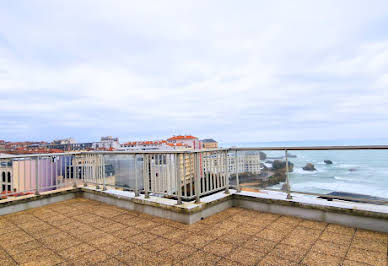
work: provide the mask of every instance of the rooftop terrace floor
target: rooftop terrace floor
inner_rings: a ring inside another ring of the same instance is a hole
[[[238,208],[231,208],[191,225],[187,225],[156,217],[81,198],[78,198],[0,217],[0,265],[24,264],[29,265],[167,265],[175,264],[186,265],[206,264],[211,265],[353,265],[387,265],[387,256],[388,234],[374,232],[336,225]]]

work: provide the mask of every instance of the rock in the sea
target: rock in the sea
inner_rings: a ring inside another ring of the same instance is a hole
[[[358,170],[354,168],[350,168],[349,171],[352,172],[356,171]]]
[[[328,164],[332,164],[334,163],[330,160],[324,160],[324,163],[330,165]]]
[[[259,152],[260,160],[264,160],[268,157],[267,156],[264,152],[259,151],[261,152]]]
[[[273,162],[273,160],[268,160],[266,161],[265,162],[265,163],[270,164],[274,163]]]
[[[284,169],[286,168],[286,163],[285,161],[275,160],[272,164],[272,168],[274,171]],[[293,170],[293,166],[294,166],[292,162],[288,161],[288,168],[289,172],[292,172]]]
[[[303,170],[308,171],[316,171],[316,169],[314,165],[314,164],[311,163],[307,163],[303,168]]]

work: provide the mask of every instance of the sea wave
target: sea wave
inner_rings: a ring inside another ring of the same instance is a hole
[[[272,164],[268,163],[264,163],[265,166],[269,168],[273,167],[272,166]]]
[[[295,168],[294,166],[293,173],[298,174],[306,175],[309,174],[313,174],[317,172],[313,171],[306,171],[300,168]]]
[[[374,186],[365,187],[365,185],[361,184],[351,184],[347,182],[329,182],[331,183],[323,182],[305,182],[303,183],[295,184],[291,184],[292,190],[302,192],[316,192],[325,191],[324,193],[331,191],[331,192],[338,191],[352,193],[361,193],[373,196],[383,197],[387,197],[388,192],[386,189],[382,189],[378,187]]]
[[[355,168],[355,169],[359,168],[359,165],[353,164],[336,164],[335,167],[339,168],[348,169]]]
[[[328,171],[327,169],[317,168],[316,167],[316,171],[308,171],[301,169],[303,168],[298,168],[294,167],[293,172],[293,173],[297,174],[306,175],[315,175],[319,173],[323,173]]]
[[[334,176],[334,179],[338,180],[349,181],[359,181],[351,178],[350,178],[338,176]]]

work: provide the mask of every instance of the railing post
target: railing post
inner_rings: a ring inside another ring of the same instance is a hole
[[[292,199],[292,197],[290,191],[289,174],[288,157],[288,153],[286,148],[285,152],[286,166],[286,179],[287,185],[286,183],[287,193],[287,199]]]
[[[196,198],[195,203],[200,203],[200,180],[201,176],[200,161],[199,154],[200,153],[196,152],[194,158],[195,158],[194,163],[194,176],[195,188],[195,192]]]
[[[176,158],[175,162],[176,168],[176,176],[177,194],[177,205],[181,205],[182,203],[182,189],[180,173],[180,154],[175,154],[175,158]]]
[[[136,154],[134,154],[134,169],[135,185],[135,197],[138,197],[139,195],[138,182],[137,167]]]
[[[82,167],[83,171],[82,170],[83,174],[84,187],[87,187],[87,184],[85,176],[88,178],[89,178],[88,172],[89,168],[89,156],[87,153],[84,157],[85,159],[84,163]]]
[[[78,178],[77,173],[77,169],[78,167],[76,161],[77,163],[76,156],[75,154],[74,157],[72,164],[72,166],[73,172],[72,170],[73,178],[73,188],[77,188],[77,183],[76,179]],[[74,165],[75,163],[75,167]]]
[[[105,171],[105,167],[104,154],[102,156],[102,169],[103,185],[103,191],[106,191],[107,190],[106,183]]]
[[[149,158],[148,154],[143,154],[143,178],[144,186],[145,198],[150,198],[149,193],[149,173],[148,156]]]
[[[227,155],[228,155],[227,149],[224,153],[225,158],[224,159],[224,166],[225,172],[224,170],[225,180],[225,194],[230,194],[229,187],[229,167]]]
[[[96,158],[95,161],[95,166],[96,182],[96,189],[100,189],[100,185],[99,180],[100,182],[100,176],[102,176],[101,171],[102,173],[101,169],[102,167],[101,160],[102,162],[101,157],[101,156],[96,154],[95,157]]]
[[[35,177],[35,184],[36,182],[35,187],[36,187],[35,190],[35,195],[40,195],[39,188],[39,156],[37,156],[36,158]]]
[[[182,168],[183,180],[184,196],[186,199],[188,195],[187,187],[186,172],[186,153],[183,153],[182,156]]]
[[[241,192],[241,189],[239,180],[239,176],[238,161],[238,152],[236,149],[235,154],[235,172],[236,180],[237,192]]]

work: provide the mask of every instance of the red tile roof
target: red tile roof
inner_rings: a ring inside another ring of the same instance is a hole
[[[178,140],[193,139],[197,139],[199,138],[189,135],[184,135],[186,136],[180,135],[176,136],[174,136],[168,139],[167,140],[167,141]]]

